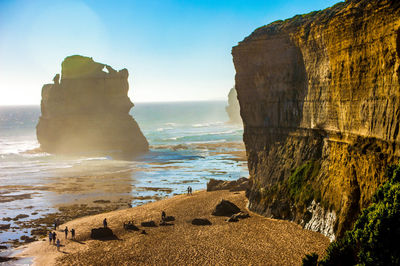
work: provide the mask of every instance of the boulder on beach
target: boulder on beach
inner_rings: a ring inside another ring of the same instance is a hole
[[[129,224],[124,224],[124,229],[126,230],[139,231],[140,229],[136,226],[134,224],[128,223]]]
[[[165,222],[175,221],[175,217],[173,216],[166,216],[164,219]]]
[[[247,178],[243,177],[236,180],[230,181],[211,179],[207,184],[207,191],[227,190],[232,191],[246,191],[249,186],[249,179]]]
[[[146,227],[157,227],[156,223],[153,221],[145,221],[147,222],[143,222],[142,221],[141,226]]]
[[[232,216],[232,215],[240,212],[241,210],[233,203],[229,201],[225,200],[221,200],[221,202],[217,205],[212,213],[212,215],[217,216],[228,216],[228,217]]]
[[[102,228],[104,227],[99,227],[101,228],[95,228],[91,230],[91,236],[89,236],[93,239],[99,239],[97,240],[105,239],[109,239],[116,238],[116,237],[111,229],[108,227]]]
[[[45,84],[42,89],[41,116],[36,128],[38,141],[42,150],[46,152],[60,154],[80,154],[131,155],[139,154],[148,151],[148,143],[137,123],[129,113],[133,105],[127,94],[129,89],[128,78],[128,69],[117,71],[108,65],[96,62],[91,58],[78,55],[74,55],[65,58],[62,63],[61,76],[57,74],[53,80],[54,84]]]
[[[161,221],[159,224],[159,226],[173,226],[174,224],[173,223],[169,223],[165,221]]]
[[[198,225],[202,226],[206,225],[210,225],[213,224],[207,219],[203,218],[197,218],[193,219],[191,223],[193,224],[191,225]]]

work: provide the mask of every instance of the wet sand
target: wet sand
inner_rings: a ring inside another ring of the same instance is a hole
[[[27,248],[20,256],[27,257],[34,257],[35,265],[136,265],[156,265],[172,264],[185,265],[189,264],[202,265],[246,265],[250,264],[269,265],[300,265],[302,257],[307,253],[315,252],[321,255],[329,244],[329,239],[318,233],[302,229],[299,225],[286,221],[269,219],[250,212],[251,217],[235,223],[226,223],[226,217],[216,217],[211,215],[212,210],[221,199],[230,200],[245,211],[247,202],[243,192],[216,191],[212,192],[199,191],[190,196],[181,195],[136,207],[77,219],[60,226],[60,229],[69,228],[75,228],[77,232],[77,241],[65,240],[63,232],[57,232],[63,245],[59,253],[55,246],[49,244],[47,239],[29,244]],[[90,229],[101,226],[104,218],[107,218],[109,226],[118,238],[117,240],[100,241],[90,239]],[[146,228],[139,226],[142,221],[154,220],[158,224],[162,210],[176,219],[171,226],[160,226],[152,228]],[[145,229],[148,234],[144,235],[134,231],[124,231],[122,222],[132,220],[141,229]],[[192,218],[207,218],[213,223],[209,226],[196,226],[191,224]]]

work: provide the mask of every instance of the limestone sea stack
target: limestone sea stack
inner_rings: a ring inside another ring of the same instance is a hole
[[[229,91],[228,98],[228,106],[226,106],[226,111],[229,117],[229,123],[238,124],[242,124],[242,120],[240,114],[240,108],[239,103],[237,97],[237,93],[235,88],[233,88]]]
[[[297,16],[284,21],[277,21],[257,29],[232,50],[236,74],[236,86],[244,127],[244,140],[248,156],[248,164],[252,186],[248,193],[250,209],[271,217],[293,220],[312,230],[319,231],[333,238],[341,235],[350,228],[361,210],[368,206],[375,191],[385,180],[385,170],[391,163],[397,163],[400,155],[400,78],[400,1],[378,0],[347,0],[327,9]]]
[[[37,137],[42,150],[50,153],[81,154],[91,153],[102,154],[113,154],[134,155],[148,151],[148,143],[138,125],[129,112],[133,105],[127,95],[129,87],[128,80],[128,69],[117,71],[107,65],[93,61],[93,58],[75,55],[64,59],[62,64],[61,79],[58,73],[53,80],[54,84],[45,84],[42,89],[41,116],[37,125]]]

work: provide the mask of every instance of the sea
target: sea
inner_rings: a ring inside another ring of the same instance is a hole
[[[5,229],[0,229],[0,245],[11,247],[21,241],[22,236],[32,237],[31,232],[37,224],[31,221],[59,212],[62,206],[92,206],[96,210],[113,205],[109,208],[129,208],[174,195],[186,193],[187,187],[191,186],[194,191],[204,189],[210,179],[232,180],[249,176],[242,139],[243,131],[242,125],[228,123],[228,116],[225,110],[227,103],[222,101],[205,102],[137,103],[131,110],[131,114],[138,123],[150,145],[150,152],[129,161],[116,159],[109,156],[92,157],[55,155],[38,151],[39,144],[36,138],[36,125],[40,116],[40,106],[0,106],[0,225],[11,226]]]

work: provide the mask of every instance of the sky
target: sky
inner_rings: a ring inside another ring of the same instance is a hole
[[[229,91],[234,85],[235,72],[232,60],[231,49],[257,28],[274,21],[326,8],[340,1],[334,0],[265,0],[261,1],[255,0],[133,0],[129,1],[77,0],[52,1],[44,0],[0,0],[0,105],[40,105],[42,85],[51,82],[55,74],[61,72],[61,62],[67,56],[77,54],[92,57],[95,61],[109,65],[118,70],[124,68],[128,68],[130,89],[128,94],[133,102],[226,100]]]

